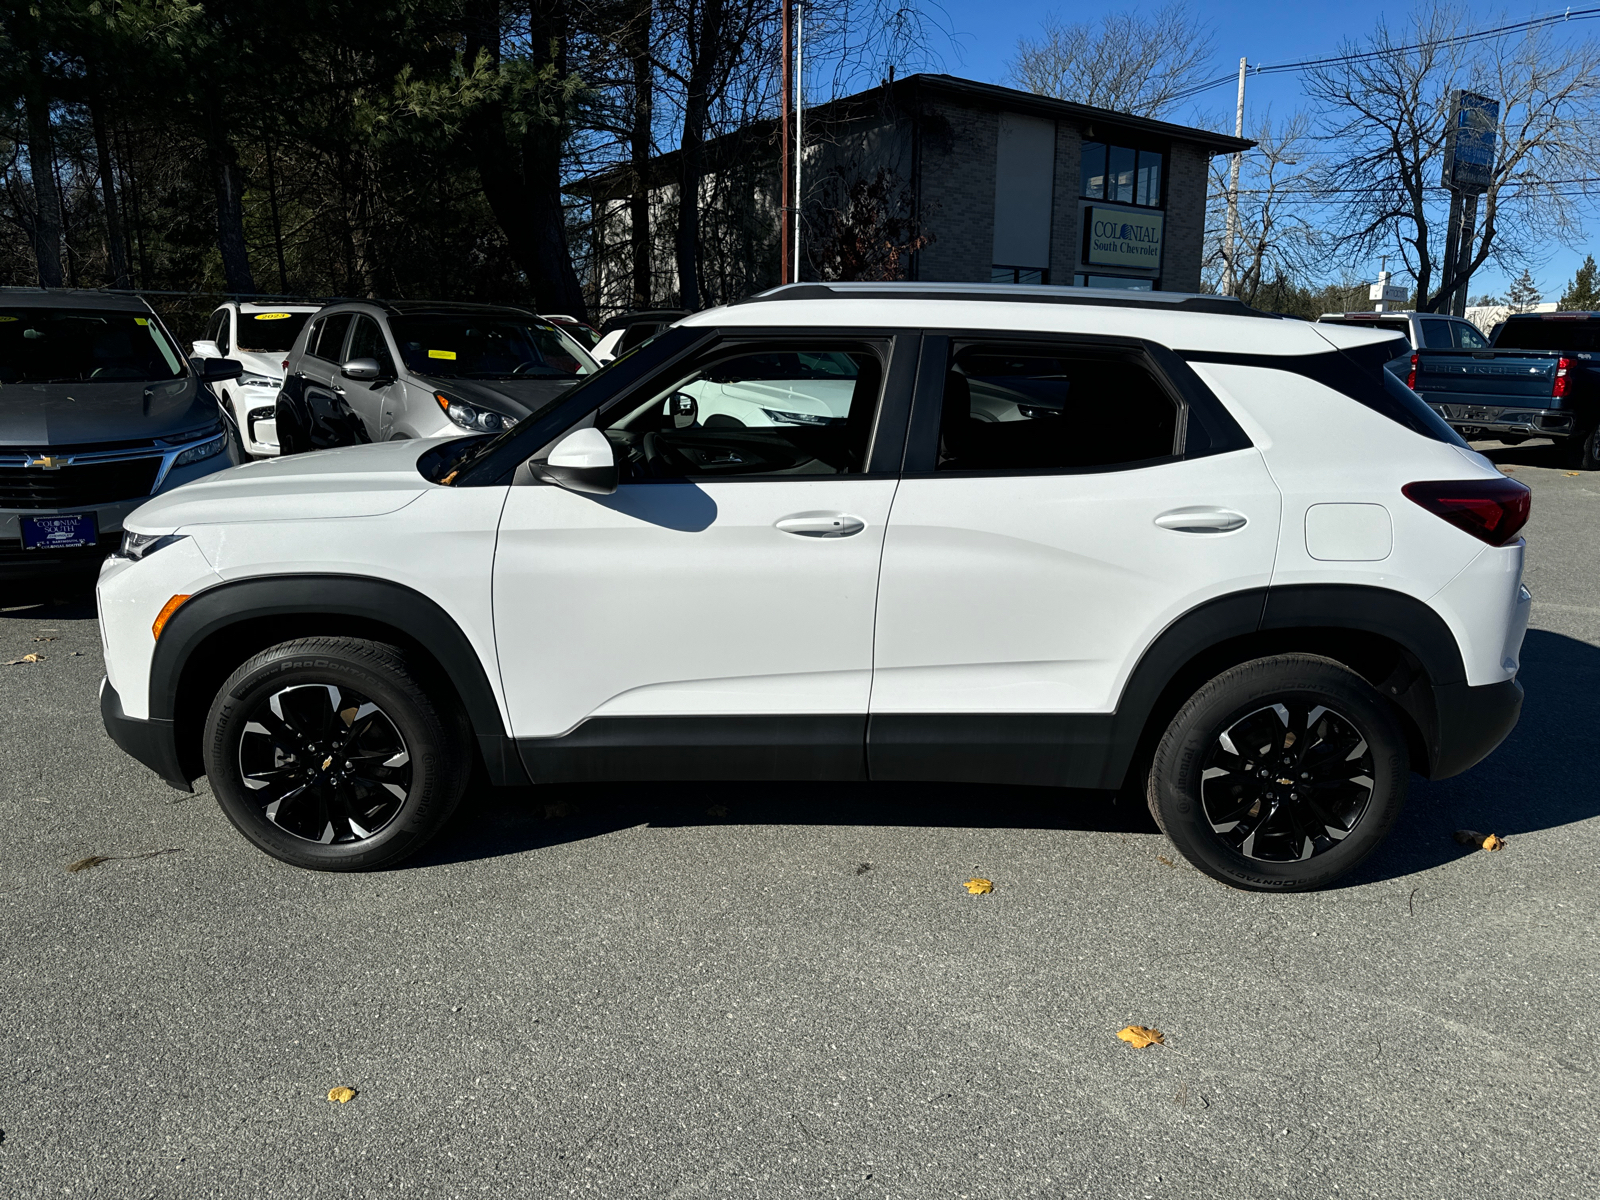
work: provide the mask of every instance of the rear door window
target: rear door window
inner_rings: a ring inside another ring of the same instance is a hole
[[[1419,321],[1424,349],[1451,349],[1456,347],[1452,337],[1451,322],[1440,319],[1424,319]]]
[[[310,352],[316,357],[324,361],[336,363],[344,361],[341,357],[347,334],[354,319],[354,313],[338,313],[325,318],[316,332],[314,347]]]
[[[1463,321],[1455,321],[1450,323],[1456,347],[1460,349],[1474,350],[1488,348],[1488,342],[1478,329],[1469,322]]]
[[[1171,456],[1177,452],[1178,408],[1176,401],[1135,356],[1115,351],[981,342],[956,345],[945,379],[936,470],[946,471],[1074,470],[1130,464]]]

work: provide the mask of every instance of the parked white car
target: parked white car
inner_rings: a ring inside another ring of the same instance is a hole
[[[1244,889],[1291,890],[1323,886],[1361,863],[1394,827],[1412,769],[1438,779],[1465,770],[1498,746],[1519,716],[1518,659],[1531,601],[1521,579],[1530,492],[1465,445],[1420,399],[1381,370],[1398,343],[1384,333],[1278,318],[1218,297],[963,285],[802,284],[690,317],[501,434],[344,448],[233,468],[133,512],[124,554],[103,568],[98,590],[107,666],[101,709],[112,738],[180,789],[204,772],[229,819],[264,852],[309,869],[354,870],[396,863],[445,823],[477,763],[496,784],[671,779],[934,780],[1123,790],[1140,798],[1197,869]]]
[[[243,375],[217,388],[238,456],[264,457],[279,454],[275,409],[276,399],[284,378],[284,360],[306,322],[318,305],[228,301],[217,307],[207,322],[206,337],[191,344],[192,356],[198,359],[230,358],[241,362]]]

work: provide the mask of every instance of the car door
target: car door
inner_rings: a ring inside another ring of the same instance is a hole
[[[873,615],[884,530],[897,480],[917,337],[854,334],[831,338],[742,335],[720,339],[692,358],[644,380],[596,416],[623,463],[623,479],[613,495],[582,495],[518,474],[502,515],[495,565],[495,628],[511,727],[534,778],[861,778],[872,663]],[[812,419],[822,402],[797,406],[808,415],[756,408],[741,420],[719,412],[701,422],[686,401],[713,379],[719,389],[746,383],[833,394],[843,363],[851,364],[853,398],[844,416]]]
[[[925,340],[906,464],[886,535],[878,605],[868,764],[874,779],[961,779],[1099,786],[1104,736],[1133,667],[1163,629],[1209,600],[1269,584],[1282,503],[1260,454],[1189,368],[1164,349],[1130,340],[1025,339],[975,335]]]
[[[375,319],[367,314],[356,314],[342,362],[365,358],[375,359],[379,367],[379,376],[375,380],[365,381],[342,377],[340,381],[347,405],[362,421],[373,441],[385,439],[392,414],[386,416],[386,408],[392,407],[390,389],[394,388],[397,394],[395,362],[384,333]]]

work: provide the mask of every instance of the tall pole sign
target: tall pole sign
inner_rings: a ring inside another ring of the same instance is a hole
[[[790,0],[781,0],[781,52],[782,60],[780,90],[780,237],[779,241],[780,283],[785,284],[792,282],[789,258],[791,237],[790,232],[790,201],[792,191],[790,132],[790,99],[792,91],[791,70],[793,65],[790,44],[791,17],[790,12]]]
[[[1451,193],[1444,262],[1445,311],[1463,317],[1467,298],[1478,197],[1490,187],[1494,175],[1496,133],[1499,115],[1499,102],[1471,91],[1453,91],[1447,129],[1442,183]]]

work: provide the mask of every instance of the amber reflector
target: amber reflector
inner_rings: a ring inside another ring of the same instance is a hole
[[[152,625],[152,634],[154,639],[158,640],[166,624],[171,617],[185,601],[190,598],[190,594],[173,595],[163,606]]]

